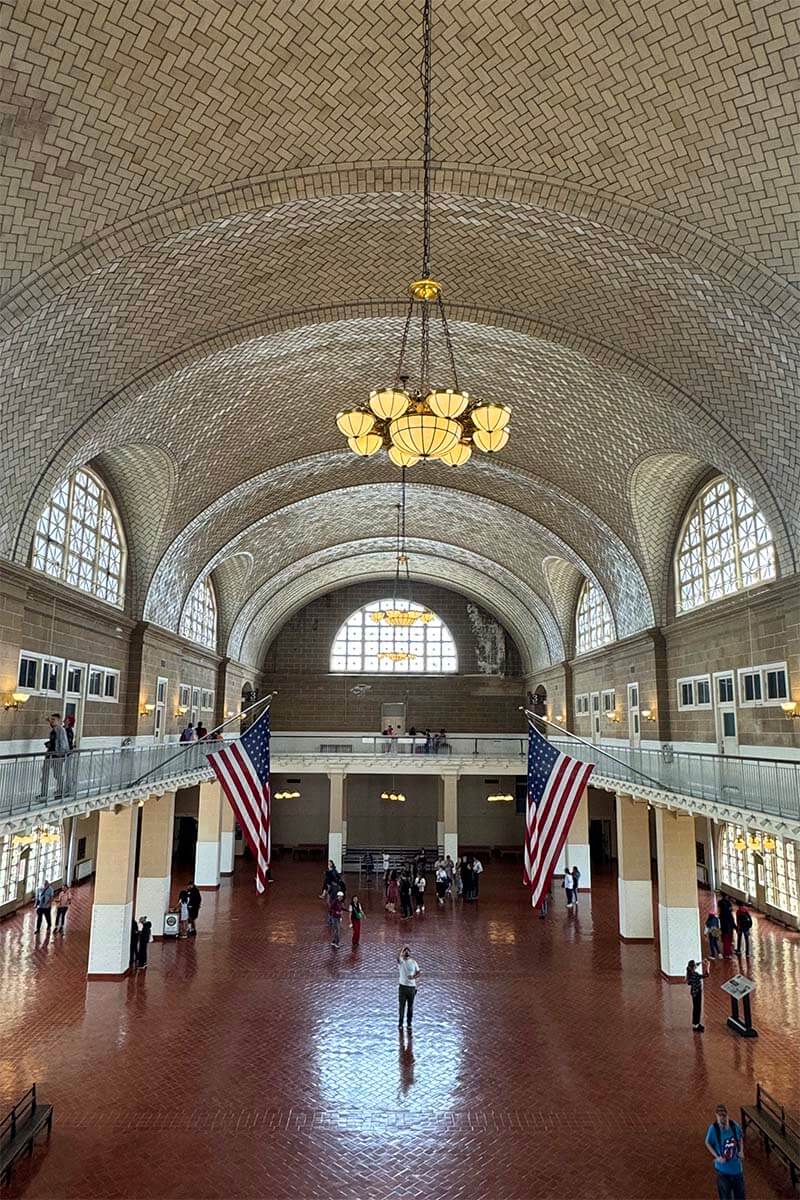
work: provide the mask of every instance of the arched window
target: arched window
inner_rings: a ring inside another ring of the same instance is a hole
[[[32,567],[113,605],[122,606],[124,599],[125,548],[118,516],[108,492],[97,476],[84,467],[57,487],[37,524],[33,542]]]
[[[604,596],[598,587],[587,579],[583,586],[577,607],[576,622],[576,650],[579,655],[588,652],[613,641],[615,637],[614,623],[610,608]]]
[[[741,590],[775,578],[776,564],[773,536],[764,516],[757,510],[751,496],[727,479],[718,478],[700,492],[688,513],[679,542],[675,565],[676,581],[676,605],[678,612],[684,612]]]
[[[180,625],[180,635],[194,642],[215,650],[217,642],[217,613],[215,595],[210,581],[207,577],[197,581],[188,595]]]
[[[394,626],[373,621],[373,614],[395,607],[395,602],[389,599],[382,599],[371,603],[353,613],[340,628],[333,643],[330,659],[330,669],[334,672],[407,673],[451,673],[457,671],[457,654],[453,636],[436,614],[426,622],[419,621],[409,626]],[[411,611],[427,612],[421,604],[398,600],[396,608]]]

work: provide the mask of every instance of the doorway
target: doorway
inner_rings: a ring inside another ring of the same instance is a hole
[[[72,661],[68,661],[66,665],[64,706],[63,711],[65,719],[70,716],[73,718],[74,746],[78,746],[81,738],[84,715],[85,701],[85,692],[87,672],[87,664]]]
[[[395,703],[381,703],[381,731],[391,725],[397,735],[403,735],[405,732],[406,710],[406,703],[399,702]]]
[[[600,692],[592,692],[590,698],[591,725],[592,739],[593,744],[599,744],[601,731],[601,719],[600,696]]]
[[[166,705],[168,681],[167,677],[158,677],[157,679],[155,708],[154,713],[154,738],[157,743],[163,740],[166,721]]]
[[[641,740],[641,721],[638,683],[630,683],[627,687],[627,698],[629,733],[629,744],[631,749],[639,749]]]
[[[737,755],[739,751],[738,732],[738,718],[735,700],[735,685],[733,671],[714,673],[715,718],[718,749],[719,753],[725,755]]]

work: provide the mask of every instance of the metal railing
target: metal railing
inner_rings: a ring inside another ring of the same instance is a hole
[[[208,753],[220,747],[218,743],[194,743],[181,746],[175,742],[81,750],[75,750],[64,756],[33,754],[0,757],[0,820],[45,810],[74,801],[125,792],[145,776],[151,782],[177,777],[190,772],[207,769],[205,760]]]
[[[447,735],[445,742],[427,739],[421,735],[392,737],[358,733],[323,732],[319,733],[272,733],[271,755],[383,755],[405,757],[413,755],[512,757],[524,758],[527,748],[527,737],[523,735]]]

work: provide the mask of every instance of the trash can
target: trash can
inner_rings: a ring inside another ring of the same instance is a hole
[[[177,937],[179,933],[179,914],[176,912],[166,912],[164,918],[163,933],[164,937]]]

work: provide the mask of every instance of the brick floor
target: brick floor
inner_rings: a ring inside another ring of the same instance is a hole
[[[56,1107],[54,1133],[16,1173],[10,1196],[78,1198],[240,1197],[491,1200],[712,1197],[713,1168],[701,1141],[719,1099],[736,1112],[762,1082],[796,1109],[800,1106],[800,939],[760,919],[755,933],[756,1041],[745,1042],[724,1028],[727,1005],[718,985],[738,964],[715,964],[707,996],[706,1035],[691,1033],[688,990],[660,979],[653,946],[621,944],[616,935],[615,880],[602,876],[574,919],[559,904],[546,924],[532,917],[515,867],[492,867],[484,873],[479,906],[429,912],[406,925],[386,916],[376,894],[368,892],[361,950],[330,950],[318,898],[321,870],[306,864],[278,864],[269,898],[257,900],[247,870],[205,897],[197,940],[155,944],[147,973],[117,984],[85,982],[90,889],[80,889],[67,935],[35,945],[30,911],[0,925],[0,1097],[8,1101],[35,1079]],[[396,1033],[394,948],[408,938],[423,969],[413,1043]],[[789,1197],[788,1176],[754,1145],[747,1163],[748,1197]]]

